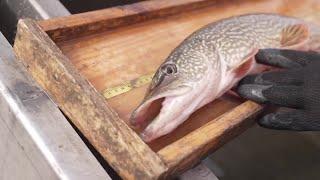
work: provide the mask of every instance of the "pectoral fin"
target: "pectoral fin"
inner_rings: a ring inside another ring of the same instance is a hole
[[[251,69],[252,71],[252,68],[255,63],[255,56],[258,52],[258,49],[253,49],[251,53],[249,53],[245,58],[244,56],[244,60],[233,70],[233,72],[237,78],[241,78],[247,74],[248,74]]]
[[[310,34],[308,26],[304,24],[297,24],[295,25],[291,25],[284,28],[281,33],[281,38],[280,43],[282,47],[290,47],[302,44],[308,40]]]

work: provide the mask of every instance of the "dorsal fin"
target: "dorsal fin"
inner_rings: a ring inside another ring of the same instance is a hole
[[[293,46],[302,43],[308,39],[309,35],[309,29],[307,25],[303,24],[296,24],[294,25],[290,25],[286,27],[282,30],[280,44],[281,42],[281,46],[284,47]]]

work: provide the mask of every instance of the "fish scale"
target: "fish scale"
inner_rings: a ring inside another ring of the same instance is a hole
[[[250,14],[223,19],[205,26],[193,33],[188,37],[177,47],[173,50],[161,65],[152,79],[151,87],[147,93],[144,99],[132,114],[130,120],[133,125],[140,125],[146,122],[151,122],[142,132],[141,137],[146,141],[150,141],[171,132],[182,123],[187,120],[190,115],[198,109],[217,98],[234,86],[240,79],[246,75],[257,71],[259,66],[253,58],[259,49],[270,48],[283,48],[305,50],[314,50],[319,47],[320,33],[320,28],[312,24],[296,18],[283,16],[272,14]],[[159,114],[150,121],[147,116],[152,103],[161,103]]]

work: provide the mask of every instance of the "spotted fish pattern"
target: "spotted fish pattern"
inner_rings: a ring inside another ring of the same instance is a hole
[[[150,141],[170,132],[186,120],[194,111],[223,94],[227,91],[244,76],[253,72],[257,65],[254,60],[254,56],[258,49],[271,48],[281,48],[319,51],[320,39],[319,27],[315,25],[296,18],[277,15],[275,14],[246,14],[248,15],[237,16],[224,19],[207,25],[193,33],[171,52],[167,58],[157,71],[150,86],[149,90],[145,98],[138,108],[133,113],[131,119],[132,124],[139,125],[147,121],[146,115],[152,103],[161,98],[165,98],[159,113],[145,129],[141,135],[145,141]]]

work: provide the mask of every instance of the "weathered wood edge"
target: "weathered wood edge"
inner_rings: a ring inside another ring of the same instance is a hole
[[[198,162],[199,160],[220,147],[227,142],[244,131],[254,123],[253,119],[258,113],[262,111],[263,108],[264,107],[251,101],[247,101],[229,111],[225,113],[219,117],[187,135],[179,140],[165,147],[157,152],[160,156],[169,167],[169,174],[177,174],[185,170]]]
[[[171,15],[211,5],[217,2],[217,0],[149,0],[127,5],[121,6],[83,13],[65,17],[60,17],[42,21],[39,21],[39,25],[41,26],[43,30],[47,32],[50,37],[56,42],[63,41],[84,35],[86,35],[113,28],[126,25],[132,24],[150,19],[168,16]]]
[[[53,100],[59,105],[62,110],[80,130],[90,142],[101,154],[116,171],[125,179],[158,179],[167,171],[167,167],[159,157],[115,114],[108,106],[104,99],[77,71],[50,38],[32,19],[19,20],[14,49],[18,57],[37,81],[48,93]]]

